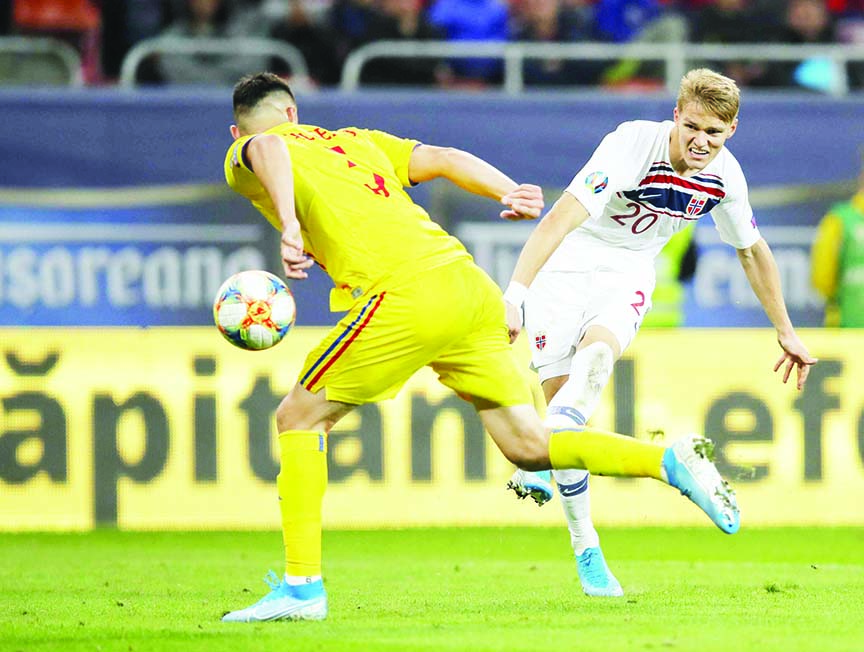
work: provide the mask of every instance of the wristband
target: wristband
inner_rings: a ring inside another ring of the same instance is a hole
[[[518,308],[521,308],[524,302],[528,292],[528,287],[515,281],[511,281],[503,295],[504,300]]]

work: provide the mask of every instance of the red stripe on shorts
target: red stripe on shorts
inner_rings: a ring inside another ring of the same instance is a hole
[[[377,301],[371,309],[364,320],[331,358],[327,361],[313,378],[306,384],[305,388],[309,391],[313,391],[313,387],[316,383],[332,365],[347,349],[369,322],[377,310],[387,292],[382,292]]]

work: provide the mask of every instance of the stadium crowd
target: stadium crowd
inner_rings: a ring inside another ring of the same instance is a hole
[[[381,40],[508,41],[553,42],[658,43],[681,42],[739,44],[811,44],[864,43],[864,0],[0,0],[0,33],[10,35],[50,35],[68,40],[80,51],[87,83],[111,83],[117,79],[123,58],[137,42],[167,34],[191,38],[264,37],[282,40],[298,48],[306,59],[313,83],[322,86],[338,85],[346,56],[359,46]],[[481,87],[501,83],[502,63],[496,60],[405,59],[377,59],[363,68],[363,84],[457,87]],[[660,85],[659,75],[650,65],[627,62],[561,60],[527,60],[524,65],[525,83],[530,86],[617,85]],[[232,83],[245,68],[260,67],[260,61],[198,55],[153,57],[139,72],[139,81],[146,83]],[[826,72],[817,61],[789,62],[707,62],[745,86],[824,89]],[[849,64],[852,87],[864,87],[864,62]]]

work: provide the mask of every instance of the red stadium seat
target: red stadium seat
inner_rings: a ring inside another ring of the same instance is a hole
[[[85,82],[93,83],[101,79],[100,53],[101,49],[101,18],[100,11],[91,0],[14,0],[12,17],[13,25],[18,33],[26,35],[56,37],[67,41],[79,50],[82,60],[82,71]]]

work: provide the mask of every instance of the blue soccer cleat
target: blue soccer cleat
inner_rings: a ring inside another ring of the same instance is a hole
[[[740,528],[740,514],[734,492],[722,478],[710,458],[713,452],[713,443],[708,439],[694,435],[690,435],[679,440],[665,450],[662,463],[669,483],[703,510],[720,529],[728,534],[734,534]]]
[[[321,580],[303,585],[290,585],[271,571],[263,580],[270,586],[271,591],[255,604],[247,608],[227,613],[222,618],[222,622],[258,622],[276,620],[322,620],[327,617],[328,610],[326,593]]]
[[[553,490],[551,482],[551,471],[528,472],[518,468],[514,473],[507,485],[507,488],[513,490],[521,500],[530,496],[540,507],[553,498]]]
[[[620,597],[625,595],[621,586],[608,567],[600,547],[590,547],[585,549],[581,555],[576,556],[578,574],[584,593],[589,596],[596,597]]]

